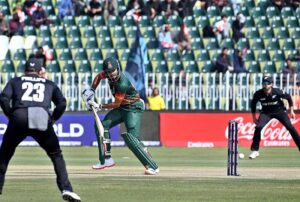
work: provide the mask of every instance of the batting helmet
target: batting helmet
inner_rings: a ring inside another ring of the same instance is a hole
[[[118,60],[112,57],[109,57],[105,59],[103,63],[103,70],[106,76],[109,80],[110,82],[114,82],[118,80],[120,77],[121,71],[120,64]],[[117,71],[117,75],[112,75],[111,73],[115,71],[116,69]]]

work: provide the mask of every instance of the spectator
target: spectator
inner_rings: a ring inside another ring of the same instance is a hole
[[[228,22],[228,16],[223,14],[221,16],[221,20],[215,23],[214,27],[214,31],[216,35],[217,39],[220,45],[222,39],[230,37],[229,36],[229,30],[230,26]]]
[[[224,9],[222,8],[229,5],[229,1],[227,0],[213,0],[212,2],[213,4],[211,5],[214,5],[218,7],[220,11],[221,10]]]
[[[86,5],[84,0],[72,0],[72,3],[75,16],[85,15],[86,13],[85,14]]]
[[[177,7],[175,2],[172,0],[166,0],[162,2],[162,15],[163,15],[168,18],[169,16],[174,15],[178,15],[177,11]]]
[[[245,18],[243,15],[244,14],[239,13],[236,15],[236,19],[237,20],[233,21],[232,25],[233,39],[235,42],[236,43],[238,42],[240,38],[245,37],[244,31],[243,26],[244,28]]]
[[[285,0],[270,0],[270,6],[273,6],[276,7],[280,12],[281,10],[286,4],[285,5]]]
[[[47,25],[51,24],[51,20],[49,20],[46,13],[41,5],[40,5],[36,8],[38,9],[34,11],[32,15],[32,22],[31,20],[32,25],[33,25],[37,28],[38,28],[42,25]]]
[[[118,1],[116,0],[106,0],[102,3],[104,4],[103,7],[103,13],[105,14],[103,14],[106,21],[108,21],[109,17],[112,16],[117,16],[118,14]]]
[[[75,14],[71,0],[61,0],[59,4],[58,5],[58,10],[59,14],[58,14],[61,21],[65,16],[74,16]]]
[[[11,36],[16,35],[23,35],[24,33],[24,26],[25,26],[24,22],[20,22],[19,18],[17,13],[15,13],[14,15],[13,13],[13,18],[9,21],[9,25],[10,33]]]
[[[125,13],[125,14],[129,16],[133,16],[136,23],[137,22],[138,22],[140,18],[140,16],[144,14],[144,10],[145,6],[144,5],[144,1],[142,0],[129,0],[129,1],[126,8]]]
[[[234,69],[232,63],[232,62],[228,53],[229,48],[225,47],[222,49],[222,53],[217,57],[216,65],[216,69],[218,73],[226,73],[227,71],[232,72]]]
[[[215,38],[216,36],[214,30],[214,29],[211,25],[207,25],[203,28],[202,32],[203,30],[203,38]]]
[[[179,15],[182,19],[187,16],[192,16],[193,14],[193,8],[195,4],[195,0],[182,0],[178,2],[177,10],[179,14]]]
[[[13,9],[13,13],[16,13],[18,15],[20,23],[21,22],[25,22],[26,16],[25,12],[21,9],[23,8],[19,6],[17,6]]]
[[[0,35],[4,35],[9,36],[9,25],[6,19],[5,20],[5,16],[4,13],[0,11]]]
[[[234,69],[234,73],[240,73],[247,72],[245,66],[245,62],[243,56],[243,52],[240,50],[236,49],[234,53],[233,62]]]
[[[100,0],[91,0],[89,3],[88,10],[88,14],[90,17],[94,17],[96,15],[101,15],[103,14],[103,10],[100,2],[98,1]]]
[[[286,5],[292,7],[295,11],[299,6],[300,8],[300,0],[286,0]]]
[[[228,22],[228,18],[227,15],[222,14],[221,16],[221,20],[218,21],[214,26],[214,31],[218,40],[219,44],[221,43],[222,39],[228,38],[229,36],[229,28],[230,26]]]
[[[156,86],[154,89],[153,87],[152,95],[147,97],[147,102],[148,100],[146,107],[147,105],[147,109],[152,110],[164,110],[165,108],[165,102],[162,96],[159,95],[159,90]]]
[[[160,15],[162,10],[161,5],[161,4],[160,0],[149,0],[146,5],[145,12],[145,14],[149,16],[152,21],[155,17],[155,16]]]
[[[38,2],[36,0],[25,0],[24,4],[24,8],[25,14],[29,15],[30,17],[37,8],[38,4]]]
[[[161,48],[166,49],[175,49],[179,46],[174,42],[173,37],[173,35],[170,30],[170,24],[167,24],[163,25],[158,35],[158,37],[159,43]]]
[[[230,0],[230,4],[231,4],[234,11],[234,15],[237,15],[243,5],[243,0]]]
[[[210,0],[197,0],[194,5],[195,7],[204,9],[205,11],[210,4],[211,4]]]
[[[191,43],[190,34],[189,34],[187,26],[184,24],[182,24],[180,30],[177,35],[176,38],[175,42],[178,44],[178,49],[182,54],[182,52],[191,50]]]
[[[291,59],[287,58],[289,59],[286,59],[286,63],[284,68],[282,69],[282,73],[285,74],[293,74],[298,73],[297,69],[296,68],[293,64]]]

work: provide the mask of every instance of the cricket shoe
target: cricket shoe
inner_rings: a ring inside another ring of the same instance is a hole
[[[96,170],[100,170],[106,168],[112,167],[115,166],[115,163],[113,159],[111,158],[107,158],[106,160],[105,158],[105,162],[106,163],[102,164],[100,162],[95,165],[92,166],[92,168]]]
[[[159,169],[158,168],[156,169],[151,168],[147,168],[144,173],[146,175],[157,175],[155,174],[159,173]]]
[[[252,151],[249,156],[249,159],[254,159],[259,156],[259,152],[257,151]]]
[[[75,193],[70,191],[64,191],[63,190],[62,195],[63,200],[70,202],[81,202],[81,198]]]

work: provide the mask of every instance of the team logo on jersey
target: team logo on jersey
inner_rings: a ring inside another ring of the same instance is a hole
[[[273,99],[278,95],[273,95],[272,98]]]

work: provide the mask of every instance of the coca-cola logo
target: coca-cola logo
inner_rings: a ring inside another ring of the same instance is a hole
[[[271,119],[267,124],[262,130],[261,135],[261,140],[276,141],[290,141],[292,138],[289,132],[284,126],[280,124],[280,122],[276,119]],[[246,122],[243,117],[236,117],[235,119],[238,123],[238,136],[239,140],[244,139],[248,140],[252,140],[256,125],[252,122]],[[297,124],[300,120],[300,119],[292,119],[291,121],[293,125]],[[228,137],[228,125],[226,128],[225,135],[227,139]]]

